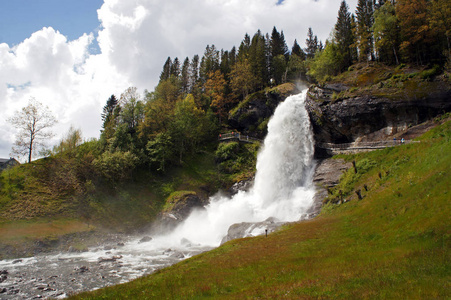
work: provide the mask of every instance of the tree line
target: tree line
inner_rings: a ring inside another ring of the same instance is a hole
[[[354,15],[349,12],[348,4],[343,0],[339,9],[336,23],[330,38],[323,44],[309,27],[303,49],[295,39],[291,48],[287,45],[283,32],[274,27],[271,34],[257,31],[252,37],[246,33],[238,48],[233,46],[230,50],[218,49],[213,45],[207,45],[202,56],[194,55],[191,59],[187,57],[183,61],[169,56],[163,65],[158,84],[153,92],[146,91],[141,96],[134,87],[128,88],[118,97],[113,95],[107,100],[102,113],[102,127],[100,139],[96,143],[96,154],[92,163],[107,177],[122,176],[119,167],[115,175],[110,174],[109,165],[122,165],[124,169],[131,169],[138,165],[146,166],[153,170],[164,172],[170,165],[182,163],[185,157],[198,150],[199,146],[214,142],[221,128],[227,128],[228,112],[250,94],[263,89],[307,76],[312,80],[324,80],[345,70],[354,63],[376,61],[388,64],[410,63],[415,64],[435,64],[444,65],[450,57],[450,31],[451,9],[450,0],[359,0]],[[54,148],[54,153],[62,153],[70,144],[70,136],[80,142],[81,132],[71,129],[65,142]],[[31,160],[31,153],[34,149],[29,140],[20,144]]]
[[[442,66],[451,58],[450,42],[451,26],[451,0],[358,0],[355,14],[351,14],[345,1],[341,2],[336,24],[331,39],[327,41],[323,50],[316,53],[315,57],[309,65],[309,74],[324,81],[328,76],[333,76],[343,71],[356,62],[363,62],[376,61],[387,64],[397,64],[404,63],[420,65],[436,64]]]

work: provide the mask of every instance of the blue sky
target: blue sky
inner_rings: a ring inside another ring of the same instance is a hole
[[[64,35],[70,40],[78,39],[84,33],[96,32],[100,24],[97,15],[97,11],[103,3],[103,0],[0,0],[0,43],[6,43],[12,46],[18,44],[35,32],[45,27],[52,27]]]

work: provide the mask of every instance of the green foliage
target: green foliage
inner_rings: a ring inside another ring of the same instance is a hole
[[[118,151],[113,153],[109,152],[105,152],[98,158],[93,161],[93,164],[99,174],[101,175],[109,181],[113,183],[120,182],[131,177],[131,173],[138,163],[138,157],[137,157],[129,151],[125,152]]]
[[[226,143],[220,143],[215,153],[217,163],[218,162],[219,163],[223,162],[227,160],[235,159],[237,156],[239,150],[239,146],[240,146],[238,142],[230,142]]]
[[[438,65],[434,65],[433,68],[426,70],[422,71],[419,75],[423,80],[426,80],[430,81],[431,80],[437,75],[441,72],[440,66]]]
[[[324,50],[316,54],[314,59],[310,61],[308,75],[315,77],[318,81],[323,82],[332,76],[336,75],[340,72],[342,64],[343,58],[342,54],[337,44],[331,42],[326,44],[326,46]]]

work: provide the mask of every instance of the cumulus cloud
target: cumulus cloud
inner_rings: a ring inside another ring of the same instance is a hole
[[[101,123],[100,116],[102,108],[111,94],[119,95],[129,86],[152,90],[157,83],[163,64],[167,57],[183,59],[197,54],[202,55],[208,43],[227,50],[239,45],[245,33],[253,34],[259,29],[264,33],[271,32],[273,25],[284,32],[289,48],[297,38],[299,45],[304,46],[308,27],[312,27],[315,34],[324,42],[335,24],[340,1],[336,0],[285,0],[279,5],[277,0],[169,0],[106,0],[97,13],[101,26],[97,36],[89,32],[71,42],[60,32],[50,27],[43,28],[13,48],[6,44],[0,44],[0,102],[3,108],[0,112],[0,157],[8,156],[14,137],[14,130],[4,121],[17,110],[26,105],[30,96],[50,107],[59,121],[55,129],[59,139],[71,125],[81,129],[85,138],[99,136]],[[96,38],[101,52],[95,54],[88,52]],[[348,1],[352,12],[357,0]]]

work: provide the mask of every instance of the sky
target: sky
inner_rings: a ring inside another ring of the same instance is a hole
[[[234,46],[238,47],[246,33],[252,36],[259,29],[264,33],[271,33],[273,26],[283,33],[290,49],[296,39],[304,49],[308,28],[312,27],[314,34],[324,42],[329,37],[337,18],[341,0],[117,0],[0,0],[0,158],[10,157],[11,148],[17,132],[7,121],[33,98],[47,106],[59,121],[52,129],[56,136],[47,143],[50,148],[63,138],[71,126],[81,130],[85,139],[98,138],[100,134],[102,109],[111,94],[118,96],[132,85],[142,92],[146,89],[152,91],[157,84],[162,67],[168,56],[172,58],[178,57],[182,62],[186,56],[191,58],[196,54],[202,56],[206,46],[214,44],[218,49],[230,50]],[[348,0],[349,10],[354,13],[357,0]]]

